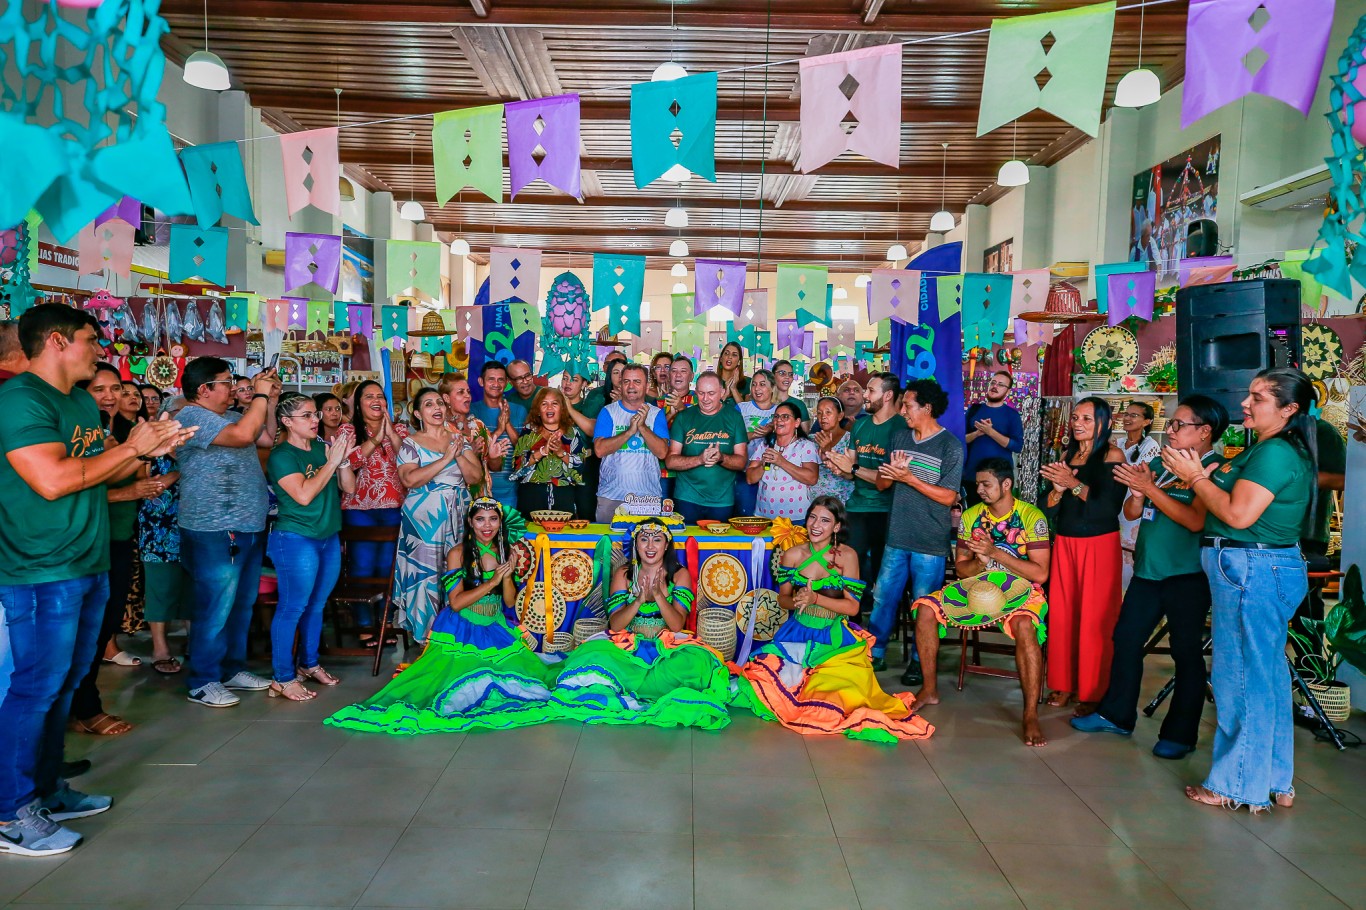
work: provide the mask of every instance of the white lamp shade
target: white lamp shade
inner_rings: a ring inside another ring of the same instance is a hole
[[[689,256],[689,247],[685,240],[677,239],[672,242],[669,248],[669,256],[676,258],[682,258]]]
[[[187,84],[206,90],[223,91],[230,88],[230,79],[227,67],[217,55],[207,50],[193,52],[187,59],[184,67],[183,78]]]
[[[1159,77],[1153,71],[1139,68],[1127,73],[1117,85],[1114,98],[1115,105],[1119,107],[1132,108],[1140,108],[1160,101],[1161,93]]]
[[[953,214],[945,210],[941,210],[932,216],[930,224],[930,231],[937,233],[946,233],[952,231],[955,226],[955,220]]]
[[[678,282],[673,285],[672,290],[672,294],[686,294],[688,291],[687,285],[682,282]]]
[[[402,205],[399,214],[400,218],[412,222],[422,222],[425,218],[425,211],[422,205],[414,200],[409,200]]]
[[[909,258],[907,249],[903,244],[897,243],[889,247],[887,253],[887,260],[895,262]]]
[[[842,287],[836,287],[833,292],[832,298],[838,300],[848,299],[848,294],[846,289]]]
[[[860,274],[855,279],[854,284],[856,288],[865,288],[870,282],[870,276],[864,274]]]
[[[998,173],[997,184],[1004,187],[1013,187],[1027,185],[1030,180],[1028,168],[1024,162],[1017,159],[1012,159],[1003,164]]]
[[[686,265],[682,262],[679,262],[674,264],[671,270],[671,276],[676,277],[685,277],[688,273]]]
[[[670,81],[682,78],[688,75],[687,70],[681,65],[672,61],[659,65],[652,74],[651,81]]]
[[[685,167],[679,164],[674,164],[662,175],[662,179],[669,182],[679,183],[686,182],[692,176],[692,172]]]
[[[463,238],[457,238],[451,242],[451,253],[458,256],[467,256],[471,253],[471,248],[468,242]]]
[[[687,228],[689,225],[689,218],[686,210],[680,207],[672,207],[667,210],[664,222],[667,227],[674,228]]]

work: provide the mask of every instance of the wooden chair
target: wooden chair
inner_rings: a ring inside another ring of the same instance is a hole
[[[981,660],[982,653],[1015,656],[1015,646],[1012,640],[1005,643],[993,641],[982,642],[981,632],[1004,635],[992,629],[982,630],[960,629],[961,654],[957,685],[959,691],[963,690],[966,676],[971,674],[1019,680],[1020,676],[1018,670],[1003,669],[984,665]],[[969,658],[969,648],[973,654],[970,662]]]
[[[392,603],[396,558],[392,561],[390,571],[385,576],[354,576],[349,573],[348,553],[350,546],[359,543],[384,543],[392,545],[396,552],[400,528],[396,526],[344,527],[340,533],[343,551],[341,574],[328,602],[328,608],[367,602],[379,606],[380,624],[376,634],[372,676],[378,676]],[[342,633],[359,631],[356,625],[344,626],[333,609],[333,626],[337,640],[337,647],[323,649],[328,655],[369,656],[372,650],[365,647],[347,648],[341,647]],[[405,648],[412,643],[405,629],[394,629],[403,638]]]

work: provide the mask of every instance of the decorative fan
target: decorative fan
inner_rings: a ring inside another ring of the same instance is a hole
[[[1302,370],[1312,380],[1323,380],[1335,374],[1338,364],[1342,361],[1344,352],[1341,340],[1333,330],[1321,324],[1312,324],[1304,327],[1302,331]]]
[[[592,559],[583,550],[565,549],[555,554],[551,560],[551,578],[554,589],[563,594],[567,601],[578,600],[588,594],[592,587],[593,575]]]
[[[1093,366],[1097,364],[1113,365],[1115,369],[1100,371],[1118,375],[1132,374],[1138,365],[1140,353],[1138,342],[1133,333],[1121,326],[1103,326],[1089,332],[1082,343],[1082,355],[1087,364]]]

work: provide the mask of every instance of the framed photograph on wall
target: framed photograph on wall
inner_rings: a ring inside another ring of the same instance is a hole
[[[987,273],[1006,273],[1014,271],[1013,256],[1013,238],[1009,238],[986,249],[983,254],[983,271]]]
[[[1183,258],[1217,255],[1219,250],[1217,219],[1218,179],[1221,137],[1217,135],[1135,176],[1131,204],[1129,261],[1156,263],[1158,288],[1176,284],[1178,263]]]

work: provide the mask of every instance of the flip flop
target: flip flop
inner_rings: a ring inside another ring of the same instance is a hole
[[[101,659],[103,663],[126,667],[137,667],[142,665],[141,659],[124,651],[119,651],[114,657],[110,658],[106,657]]]
[[[152,666],[154,670],[164,675],[172,675],[182,671],[182,665],[176,658],[171,657],[164,659],[154,661]]]

